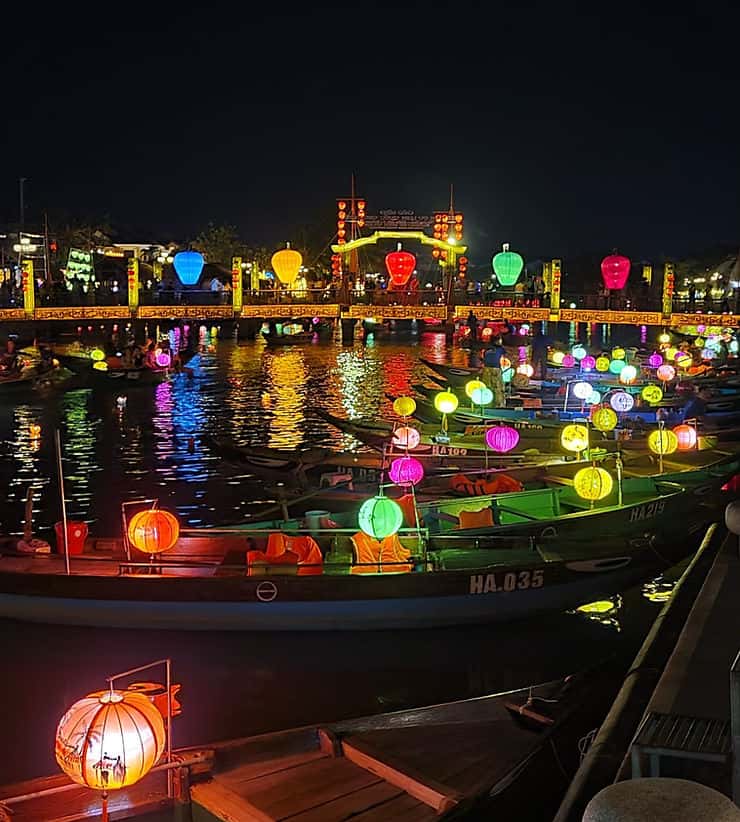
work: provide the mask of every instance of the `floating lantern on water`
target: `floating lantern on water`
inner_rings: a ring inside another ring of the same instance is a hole
[[[134,514],[131,518],[128,525],[128,537],[131,543],[139,550],[150,554],[157,554],[171,549],[176,543],[179,536],[179,524],[177,518],[171,513],[162,509],[148,509]]]
[[[192,250],[188,250],[178,252],[173,259],[173,265],[178,277],[183,285],[190,286],[197,284],[202,272],[204,265],[204,257],[200,252]]]
[[[434,407],[439,413],[446,414],[454,413],[458,407],[459,402],[456,395],[448,391],[443,391],[436,394],[434,398]]]
[[[585,400],[591,395],[593,389],[590,383],[583,381],[582,382],[578,382],[573,385],[573,393],[578,399]]]
[[[653,368],[659,368],[663,363],[663,357],[659,352],[655,352],[648,357],[648,365]]]
[[[597,501],[605,498],[612,492],[613,486],[613,481],[611,476],[608,471],[600,467],[590,466],[579,470],[574,476],[573,481],[573,485],[576,492],[581,498],[591,501]]]
[[[571,355],[579,362],[583,360],[587,356],[587,352],[585,348],[581,345],[577,345],[572,348]]]
[[[687,424],[681,424],[672,429],[677,438],[678,446],[677,445],[679,451],[683,451],[690,450],[696,447],[697,443],[697,433],[695,428]]]
[[[474,390],[471,395],[471,400],[474,405],[483,406],[490,404],[493,400],[493,393],[487,386],[483,385],[483,386]]]
[[[105,355],[104,351],[98,348],[94,348],[90,353],[90,356],[93,361],[98,362],[105,360]]]
[[[573,355],[569,354],[565,354],[562,363],[563,367],[567,368],[571,368],[575,365],[576,361]]]
[[[659,380],[664,382],[668,382],[674,379],[676,375],[675,367],[666,363],[662,365],[657,369],[656,374]]]
[[[422,463],[416,458],[408,456],[404,456],[392,461],[389,470],[389,476],[392,482],[400,486],[415,486],[424,478],[424,471]]]
[[[476,379],[468,381],[465,385],[465,392],[468,397],[472,399],[473,394],[477,389],[485,387],[485,383]]]
[[[534,373],[534,369],[532,365],[528,363],[520,363],[516,369],[516,373],[525,376],[530,380]]]
[[[489,448],[497,453],[507,453],[515,448],[519,442],[520,438],[519,432],[514,428],[510,426],[498,426],[487,429],[485,436],[486,443]]]
[[[610,367],[610,362],[609,357],[601,356],[596,359],[595,364],[596,370],[603,373],[608,371]]]
[[[297,279],[303,260],[302,255],[297,251],[290,248],[290,243],[286,243],[286,248],[278,251],[273,254],[271,260],[271,265],[280,282],[284,285],[291,285]]]
[[[637,376],[637,370],[634,366],[630,365],[625,365],[619,373],[619,381],[623,384],[627,385],[634,382]]]
[[[666,429],[658,429],[651,432],[648,438],[648,447],[655,453],[661,456],[673,453],[678,449],[678,437],[673,431]]]
[[[416,267],[416,257],[409,252],[401,250],[401,244],[398,242],[398,250],[387,254],[385,258],[385,264],[391,280],[392,284],[397,287],[404,287],[410,279]]]
[[[612,408],[619,413],[629,412],[634,407],[634,399],[629,393],[622,391],[618,391],[613,393],[609,401]]]
[[[592,415],[592,423],[596,429],[602,432],[608,432],[612,430],[617,426],[618,420],[617,415],[613,409],[608,407],[595,409]]]
[[[607,289],[612,290],[618,290],[624,288],[629,275],[631,264],[629,258],[622,255],[614,254],[605,257],[601,263],[601,271],[603,280]]]
[[[492,260],[492,267],[500,284],[505,287],[511,287],[516,283],[520,275],[524,265],[524,259],[517,253],[509,250],[509,244],[505,243],[501,252],[497,253]]]
[[[404,448],[408,450],[412,450],[418,446],[420,442],[420,435],[418,430],[412,427],[407,426],[403,426],[396,429],[394,433],[392,442],[394,446]]]
[[[651,404],[654,405],[660,402],[663,397],[663,391],[658,385],[651,384],[644,387],[641,392],[642,399]]]
[[[393,500],[381,494],[365,501],[358,512],[358,524],[362,531],[377,540],[381,540],[398,532],[403,522],[403,512],[399,505]]]
[[[563,430],[561,434],[561,443],[562,447],[571,452],[579,453],[583,451],[588,447],[589,439],[588,430],[587,426],[580,424],[568,424]]]
[[[556,365],[562,365],[565,355],[562,351],[555,351],[552,355],[552,362]]]
[[[596,364],[596,360],[592,355],[587,355],[581,359],[581,366],[582,370],[587,372],[591,371],[595,368]]]
[[[408,417],[413,415],[416,409],[416,403],[414,399],[410,397],[399,397],[393,401],[393,409],[396,414],[401,417]]]

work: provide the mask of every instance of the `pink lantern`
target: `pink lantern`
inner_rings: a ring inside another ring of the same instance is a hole
[[[574,366],[576,361],[574,357],[570,353],[563,356],[562,366],[566,368],[570,368]]]
[[[424,470],[420,461],[410,456],[405,456],[400,458],[393,460],[390,467],[389,474],[391,481],[400,486],[415,486],[424,478]]]
[[[595,367],[596,363],[596,359],[591,355],[587,355],[581,359],[581,367],[583,371],[592,371]]]
[[[675,378],[676,374],[675,368],[672,365],[666,364],[660,366],[657,370],[656,375],[659,380],[666,382],[673,380]]]
[[[498,426],[487,429],[485,437],[488,448],[498,453],[506,453],[515,448],[519,441],[520,437],[519,432],[515,429],[509,426]]]
[[[631,264],[629,259],[625,256],[614,254],[604,258],[601,264],[601,268],[603,280],[606,287],[611,290],[618,290],[624,288],[628,278]]]
[[[171,358],[169,353],[165,351],[159,350],[155,356],[155,361],[157,365],[162,368],[166,368],[170,367],[171,363]]]
[[[412,450],[418,446],[420,442],[420,435],[418,430],[412,427],[407,426],[403,426],[396,429],[393,439],[393,445],[397,447],[403,448],[408,450]]]
[[[659,353],[655,352],[649,356],[648,361],[648,365],[653,368],[659,368],[663,363],[663,356]]]

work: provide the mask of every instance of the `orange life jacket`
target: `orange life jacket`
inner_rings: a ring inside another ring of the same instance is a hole
[[[451,490],[471,496],[479,496],[513,492],[522,490],[523,486],[519,481],[505,474],[497,474],[490,478],[484,476],[477,479],[470,478],[463,474],[457,474],[450,479]]]
[[[411,553],[401,544],[397,534],[392,535],[379,541],[360,531],[351,538],[354,548],[357,565],[352,567],[352,573],[391,573],[408,572],[412,570],[412,565],[406,561]]]

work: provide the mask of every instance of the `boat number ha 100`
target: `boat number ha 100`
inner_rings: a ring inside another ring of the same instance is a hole
[[[544,581],[544,572],[540,569],[530,571],[526,570],[515,572],[506,572],[483,574],[473,574],[470,578],[470,594],[481,594],[495,592],[511,592],[517,590],[524,590],[543,587]]]
[[[658,500],[653,502],[637,506],[630,511],[630,522],[634,522],[655,517],[663,513],[665,506],[665,501],[661,500]]]
[[[452,456],[454,457],[467,455],[467,448],[447,446],[445,445],[438,445],[436,444],[432,446],[432,456]]]

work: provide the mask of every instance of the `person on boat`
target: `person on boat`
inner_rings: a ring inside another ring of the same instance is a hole
[[[551,344],[550,338],[542,333],[541,328],[536,328],[533,336],[531,349],[532,351],[532,366],[534,370],[533,379],[547,380],[547,359],[548,349]]]
[[[20,370],[20,366],[15,340],[7,339],[5,351],[0,356],[0,374],[5,377],[17,374]]]
[[[469,334],[471,342],[474,343],[478,340],[478,320],[475,314],[472,309],[471,309],[467,318],[466,323],[470,333]]]
[[[502,357],[506,354],[501,337],[498,336],[493,339],[490,347],[485,351],[483,359],[482,381],[489,387],[493,394],[493,407],[505,407],[505,397],[501,361]]]

